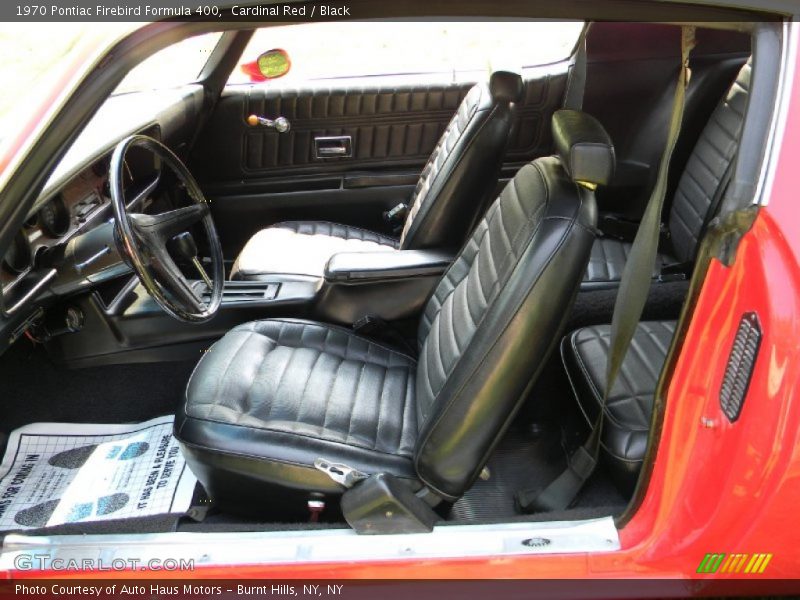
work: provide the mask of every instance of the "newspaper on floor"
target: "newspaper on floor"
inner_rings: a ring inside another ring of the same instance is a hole
[[[11,432],[0,470],[0,530],[27,529],[71,523],[140,517],[157,514],[185,512],[190,506],[196,479],[187,466],[172,432],[173,416],[165,416],[142,423],[121,425],[45,423],[31,424]]]

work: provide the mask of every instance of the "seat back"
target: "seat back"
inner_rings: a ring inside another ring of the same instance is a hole
[[[749,60],[742,68],[728,92],[715,109],[703,130],[690,156],[675,193],[669,217],[668,223],[674,254],[680,263],[694,261],[698,244],[707,223],[714,215],[720,198],[726,187],[737,151],[749,94],[751,71],[751,64]]]
[[[524,88],[519,74],[499,71],[492,74],[489,83],[476,84],[464,98],[444,132],[422,172],[409,205],[409,211],[400,240],[400,249],[459,248],[479,216],[479,209],[494,192],[515,114],[517,104]]]
[[[595,119],[579,111],[562,110],[553,116],[553,132],[559,157],[540,158],[522,168],[490,207],[435,290],[424,311],[418,334],[420,349],[416,380],[417,415],[420,428],[415,451],[415,468],[423,483],[448,500],[458,498],[474,481],[556,343],[585,270],[595,236],[596,208],[593,187],[609,182],[614,166],[613,148],[606,132]]]

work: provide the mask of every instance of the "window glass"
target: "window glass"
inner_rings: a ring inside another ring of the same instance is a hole
[[[288,52],[292,64],[289,74],[271,81],[267,85],[295,85],[300,82],[341,78],[431,74],[446,73],[455,80],[474,80],[476,75],[499,69],[517,69],[560,61],[569,56],[583,27],[583,22],[503,21],[486,22],[467,21],[463,22],[353,22],[313,23],[263,28],[256,31],[228,83],[245,83],[258,80],[248,73],[248,63],[255,61],[260,54],[271,49],[280,48]]]
[[[157,52],[132,69],[116,89],[112,95],[142,91],[172,88],[194,82],[197,78],[208,60],[211,53],[216,46],[222,34],[215,32],[185,39]]]

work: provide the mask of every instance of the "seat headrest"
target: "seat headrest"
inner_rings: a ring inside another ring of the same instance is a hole
[[[556,151],[565,169],[573,181],[591,188],[609,183],[615,169],[615,153],[611,139],[601,124],[593,117],[581,111],[566,109],[555,112],[552,118],[552,130]]]
[[[507,71],[496,71],[491,74],[489,82],[489,89],[493,98],[497,100],[509,102],[518,102],[522,96],[523,88],[522,78],[519,74]]]

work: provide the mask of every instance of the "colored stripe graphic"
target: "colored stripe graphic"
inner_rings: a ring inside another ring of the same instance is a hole
[[[703,559],[697,569],[696,573],[704,573],[713,574],[719,572],[732,574],[736,573],[755,574],[763,574],[773,555],[774,554],[768,553],[744,554],[740,553],[724,554],[726,553],[707,553]]]
[[[725,555],[724,553],[710,553],[705,555],[704,559],[701,562],[697,570],[698,573],[715,573],[719,567]]]

